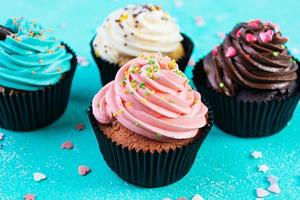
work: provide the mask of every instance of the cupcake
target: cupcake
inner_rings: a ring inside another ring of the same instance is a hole
[[[62,115],[67,105],[72,81],[74,73],[77,63],[75,54],[69,47],[52,36],[52,30],[44,28],[34,20],[27,20],[23,18],[13,18],[7,20],[6,24],[0,27],[0,123],[0,127],[5,129],[23,131],[36,129],[48,125]]]
[[[183,72],[178,69],[178,65],[168,57],[160,54],[144,54],[126,63],[117,73],[114,81],[110,82],[99,91],[93,99],[91,108],[89,112],[89,117],[98,141],[100,149],[105,160],[110,168],[119,176],[126,181],[132,184],[144,187],[157,187],[167,185],[177,181],[187,174],[191,167],[195,159],[200,146],[207,135],[212,125],[212,114],[208,107],[203,103],[200,94],[192,89],[187,80]]]
[[[259,20],[255,20],[247,23],[240,23],[226,36],[222,44],[216,47],[202,60],[198,62],[193,72],[194,76],[193,80],[198,90],[207,97],[213,108],[215,113],[215,123],[218,127],[226,132],[243,137],[256,137],[272,135],[285,127],[292,116],[299,99],[298,67],[299,63],[290,55],[286,46],[287,38],[282,36],[278,26],[271,23],[264,23]]]
[[[92,54],[99,68],[103,85],[113,80],[119,68],[132,59],[144,52],[152,53],[159,52],[172,58],[177,62],[181,71],[184,71],[193,50],[193,42],[185,35],[180,33],[180,30],[178,26],[173,20],[168,13],[164,12],[160,7],[151,5],[131,5],[113,12],[105,19],[102,25],[98,28],[96,36],[91,40],[91,46]]]

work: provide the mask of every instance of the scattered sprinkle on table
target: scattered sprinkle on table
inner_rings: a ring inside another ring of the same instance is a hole
[[[64,142],[61,146],[62,149],[65,149],[70,150],[74,148],[74,146],[72,142],[71,141],[68,141]]]
[[[251,154],[251,156],[255,159],[262,158],[262,152],[258,151],[253,151]]]
[[[45,174],[40,172],[35,172],[33,175],[34,181],[39,182],[45,180],[47,178]]]
[[[192,200],[204,200],[204,199],[201,195],[197,194],[193,196],[195,197],[192,198]]]
[[[258,188],[257,187],[256,192],[257,197],[264,198],[262,197],[267,197],[269,194],[270,193],[266,190],[262,188]]]
[[[161,200],[172,200],[169,198],[164,198]]]
[[[27,194],[24,196],[24,200],[35,200],[35,195],[31,194]]]
[[[0,131],[0,141],[4,139],[4,133],[1,133]]]
[[[263,164],[259,166],[258,169],[260,172],[266,173],[269,169],[269,167],[265,164]]]
[[[280,194],[281,193],[281,189],[280,189],[278,184],[272,184],[266,189],[269,191],[276,194]]]
[[[267,178],[267,181],[271,184],[278,184],[278,178],[277,177],[273,175],[269,175]]]
[[[188,62],[188,66],[195,66],[196,62],[195,63],[194,59],[190,58],[190,60]]]
[[[198,27],[202,27],[206,25],[206,23],[204,19],[202,19],[204,18],[200,16],[196,16],[195,18],[195,22]]]
[[[85,128],[84,124],[80,123],[76,125],[76,129],[79,131],[85,130],[83,129]]]
[[[89,62],[87,58],[83,56],[78,56],[77,59],[78,64],[82,66],[83,67],[85,67],[89,66]]]
[[[80,165],[78,168],[78,173],[82,176],[84,176],[91,172],[91,169],[88,167],[84,165]]]
[[[177,200],[187,200],[187,198],[185,197],[179,197],[181,198],[177,198]]]

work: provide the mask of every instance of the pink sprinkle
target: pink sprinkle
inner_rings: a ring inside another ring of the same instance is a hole
[[[212,55],[215,56],[218,54],[218,45],[217,47],[216,45],[212,51]]]
[[[262,197],[266,197],[270,194],[269,193],[268,191],[261,188],[257,188],[256,191],[256,192],[257,197],[264,198]]]
[[[231,46],[229,47],[228,47],[226,52],[225,55],[226,57],[230,58],[236,56],[237,53],[235,48]]]
[[[67,141],[65,142],[61,145],[62,150],[63,149],[67,149],[68,150],[73,149],[74,146],[71,141]]]
[[[206,24],[206,23],[202,17],[200,16],[196,16],[195,18],[195,22],[197,26],[202,27],[200,26],[205,26]]]
[[[195,66],[196,63],[191,57],[189,61],[188,60],[188,65],[191,66]]]
[[[88,66],[89,64],[89,62],[86,57],[80,56],[78,56],[77,59],[78,64],[84,67]]]
[[[88,167],[84,165],[80,165],[78,168],[78,172],[81,176],[85,176],[86,175],[89,173],[90,173],[91,169]]]
[[[31,194],[28,194],[24,196],[24,199],[27,200],[35,200],[35,195]]]
[[[247,33],[246,36],[246,41],[251,42],[256,42],[257,40],[257,39],[253,34],[249,33]]]
[[[0,132],[0,141],[4,139],[4,134]]]
[[[79,131],[85,130],[83,129],[85,128],[84,124],[80,123],[76,125],[76,129]]]
[[[248,22],[248,26],[255,28],[258,28],[260,23],[261,23],[261,20],[257,19],[258,20],[255,20]]]
[[[250,59],[252,57],[248,54],[245,55],[246,59]]]
[[[181,198],[177,198],[177,200],[187,200],[187,198],[185,197],[179,197]]]
[[[266,31],[268,32],[263,32],[259,33],[259,36],[262,42],[266,43],[270,42],[273,38],[273,32],[270,30]]]
[[[274,193],[279,194],[281,193],[281,189],[280,189],[278,184],[274,184],[270,185],[267,189],[269,189],[267,190]]]
[[[236,32],[236,36],[239,37],[241,36],[241,31],[242,33],[241,29],[238,29]]]
[[[273,184],[278,184],[278,178],[275,176],[271,175],[267,177],[268,182],[272,185]]]

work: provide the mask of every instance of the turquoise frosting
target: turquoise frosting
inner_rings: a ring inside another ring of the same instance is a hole
[[[0,86],[21,90],[34,91],[56,83],[60,80],[63,73],[70,70],[71,66],[70,60],[72,59],[72,55],[66,51],[66,48],[56,38],[52,36],[52,29],[45,29],[33,20],[29,21],[22,18],[13,18],[6,21],[5,26],[14,32],[11,36],[7,36],[5,40],[0,41]]]

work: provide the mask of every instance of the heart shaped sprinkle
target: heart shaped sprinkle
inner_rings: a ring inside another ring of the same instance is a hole
[[[226,57],[230,58],[236,56],[237,53],[234,47],[230,46],[231,47],[228,47],[226,52],[225,55]]]
[[[70,150],[74,148],[74,146],[71,141],[67,141],[65,142],[61,145],[62,150],[63,149],[65,149]]]
[[[257,39],[253,34],[249,33],[247,33],[246,36],[246,41],[251,42],[256,42],[257,40]]]
[[[78,168],[78,171],[81,176],[85,176],[86,175],[89,173],[90,173],[91,169],[88,167],[84,165],[80,165]]]
[[[273,32],[271,30],[267,30],[269,31],[259,33],[259,36],[262,42],[267,43],[271,41],[272,41],[273,37]]]
[[[251,155],[254,159],[262,158],[262,152],[260,151],[256,151],[256,150],[252,152]]]
[[[281,189],[280,189],[278,184],[274,184],[270,185],[267,189],[269,191],[274,193],[279,194],[281,193]]]
[[[259,19],[248,22],[248,26],[252,27],[253,28],[258,28],[259,27],[259,23],[261,23],[261,20],[257,20]]]
[[[80,123],[76,125],[76,129],[79,131],[85,130],[83,129],[85,128],[84,124]]]
[[[269,193],[268,191],[263,189],[264,188],[258,188],[257,187],[256,192],[257,197],[264,198],[262,197],[266,197],[270,194]]]
[[[35,172],[33,175],[34,180],[37,182],[39,182],[46,179],[47,178],[46,175],[40,172]]]
[[[268,173],[267,172],[269,169],[269,167],[265,164],[261,165],[258,167],[258,169],[259,171],[264,173]]]
[[[35,200],[35,195],[31,194],[28,194],[24,196],[24,200]]]
[[[240,37],[242,32],[241,29],[238,29],[236,32],[236,36],[239,37]]]
[[[201,195],[197,194],[191,199],[194,200],[205,200]]]
[[[217,47],[216,45],[212,51],[212,55],[215,56],[218,54],[218,45]]]

